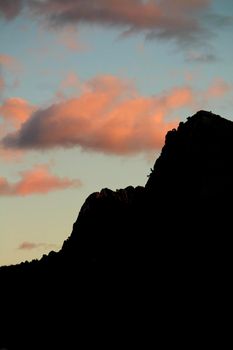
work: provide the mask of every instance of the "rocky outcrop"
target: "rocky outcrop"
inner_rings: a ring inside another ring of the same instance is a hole
[[[212,199],[219,195],[226,196],[229,189],[232,185],[233,163],[232,165],[233,126],[232,122],[210,112],[200,111],[193,116],[188,118],[186,123],[181,122],[178,128],[168,132],[166,136],[166,140],[161,155],[156,162],[152,173],[146,186],[153,196],[157,193],[171,197],[177,193],[186,199],[204,201]]]
[[[130,252],[129,245],[133,246],[133,228],[139,224],[141,204],[144,199],[144,188],[139,186],[135,188],[131,186],[115,191],[106,188],[98,192],[91,194],[87,199],[81,209],[77,220],[73,227],[73,231],[70,237],[64,243],[60,253],[78,260],[82,263],[99,263],[114,262],[121,263],[120,259],[126,259]]]

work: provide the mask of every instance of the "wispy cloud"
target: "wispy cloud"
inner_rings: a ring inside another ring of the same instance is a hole
[[[206,91],[204,95],[205,95],[206,99],[219,98],[220,98],[232,91],[233,88],[231,84],[228,83],[221,78],[216,78]]]
[[[206,63],[211,63],[217,61],[217,56],[212,52],[208,52],[193,50],[189,51],[188,51],[186,55],[186,61],[189,62]]]
[[[62,80],[56,93],[56,97],[60,100],[68,98],[66,97],[68,96],[73,96],[77,95],[82,87],[82,84],[75,72],[70,71],[70,73],[69,71],[63,80]]]
[[[36,110],[36,107],[32,105],[27,101],[21,98],[17,97],[8,98],[3,101],[0,105],[0,139],[7,135],[10,131],[19,129],[20,125],[24,122],[31,116],[32,112]],[[19,150],[8,149],[4,149],[0,147],[0,160],[9,161],[17,161],[22,159],[23,152]]]
[[[46,243],[36,243],[27,241],[23,241],[18,247],[19,250],[25,250],[42,249],[48,250],[50,249],[57,248],[57,246],[56,244]]]
[[[209,22],[212,26],[219,28],[223,27],[224,28],[228,26],[232,26],[233,24],[233,16],[231,13],[228,15],[218,14],[214,13],[210,13],[205,16],[205,20]]]
[[[48,0],[46,1],[34,1],[33,10],[47,19],[51,25],[57,26],[86,23],[121,28],[124,33],[131,34],[137,32],[143,32],[147,38],[157,38],[167,40],[172,39],[181,43],[187,43],[201,40],[207,33],[201,22],[200,16],[208,7],[211,1],[207,0],[186,1],[180,0],[147,1],[139,0],[94,0],[90,2],[79,0],[67,0],[65,3],[59,0]]]
[[[0,53],[0,66],[4,67],[5,68],[13,71],[17,71],[21,69],[21,65],[19,61],[15,58],[12,56],[11,56],[4,54]]]
[[[203,14],[205,14],[211,5],[211,0],[165,0],[161,1],[147,0],[94,0],[90,1],[76,0],[39,0],[9,1],[5,0],[0,3],[0,9],[4,15],[8,20],[19,14],[21,7],[25,6],[33,16],[46,20],[51,26],[56,27],[68,26],[76,24],[82,24],[99,25],[119,28],[123,32],[128,34],[140,31],[148,38],[157,38],[167,40],[174,40],[180,43],[193,45],[194,42],[202,41],[204,37],[208,35],[208,31],[204,25],[202,19]],[[75,47],[72,42],[70,47]]]
[[[15,58],[11,56],[1,53],[0,54],[0,98],[6,90],[8,84],[13,88],[17,86],[19,84],[19,80],[18,75],[22,68],[20,62]],[[13,74],[13,79],[11,83],[7,84],[7,83],[5,75],[6,72],[11,73],[12,76]],[[0,5],[1,7],[1,3],[0,1]]]
[[[4,78],[0,75],[0,95],[1,97],[1,93],[4,91],[5,87],[5,82]],[[1,71],[0,73],[1,75]]]
[[[46,194],[53,191],[62,190],[69,188],[80,187],[82,182],[79,180],[71,180],[67,178],[61,178],[50,173],[48,166],[44,165],[39,165],[31,170],[25,171],[20,173],[20,180],[11,184],[6,178],[0,176],[0,196],[26,196],[36,194]]]
[[[19,15],[22,9],[26,10],[27,15],[31,15],[33,19],[38,19],[51,28],[55,28],[61,30],[59,37],[60,44],[64,45],[68,50],[75,51],[85,50],[86,48],[81,41],[77,40],[77,35],[74,31],[75,26],[83,24],[93,26],[94,25],[117,28],[122,36],[127,36],[139,32],[149,39],[158,39],[166,41],[173,41],[182,46],[189,47],[198,46],[209,43],[212,36],[222,28],[228,27],[233,25],[233,16],[214,13],[213,0],[106,0],[92,0],[90,1],[78,0],[0,0],[0,13],[6,20],[10,20]]]
[[[88,50],[87,45],[82,42],[78,33],[75,27],[73,26],[66,26],[63,28],[57,33],[56,40],[57,43],[62,46],[69,51],[74,52],[84,52]]]
[[[18,97],[13,97],[15,98],[9,98],[4,100],[2,104],[0,104],[0,117],[3,118],[6,123],[11,123],[16,127],[20,126],[21,123],[25,122],[36,108],[27,101],[23,99]]]

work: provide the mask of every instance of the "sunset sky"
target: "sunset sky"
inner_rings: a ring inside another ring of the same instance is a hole
[[[202,108],[233,120],[233,47],[232,43],[233,25],[233,0],[37,0],[0,0],[0,216],[0,265],[11,264],[40,257],[52,250],[59,250],[64,240],[69,236],[80,209],[88,195],[105,187],[115,190],[130,185],[144,185],[156,158],[159,156],[166,132]]]

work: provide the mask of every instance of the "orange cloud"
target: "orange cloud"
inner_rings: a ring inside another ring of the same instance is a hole
[[[109,75],[96,77],[79,87],[80,95],[75,97],[63,100],[45,109],[37,110],[23,123],[19,129],[2,137],[2,149],[29,150],[33,149],[40,150],[61,147],[65,148],[80,147],[85,150],[90,150],[105,153],[124,155],[153,151],[159,148],[163,145],[166,132],[177,126],[178,122],[167,118],[183,108],[188,107],[194,109],[208,109],[210,100],[225,96],[230,90],[231,86],[222,80],[216,80],[206,89],[202,91],[196,91],[189,86],[177,87],[154,96],[140,96],[133,84],[127,81]],[[79,83],[72,74],[64,83],[64,87],[72,86]]]
[[[26,196],[34,194],[46,194],[51,191],[62,190],[73,187],[77,187],[81,186],[80,180],[71,180],[67,178],[61,178],[51,174],[48,169],[48,166],[43,165],[38,166],[31,170],[22,172],[20,174],[21,179],[15,183],[9,183],[6,178],[0,177],[0,196]]]
[[[35,107],[31,105],[25,100],[21,98],[17,97],[13,98],[9,98],[4,101],[2,105],[0,105],[0,117],[4,118],[4,120],[8,122],[12,122],[15,127],[19,127],[21,123],[25,122],[30,116],[35,109]]]
[[[43,243],[36,243],[25,241],[21,243],[18,247],[19,250],[24,250],[41,249],[39,248],[48,249],[57,248],[57,245],[53,244]]]
[[[17,130],[23,122],[25,122],[31,115],[34,110],[35,112],[35,106],[33,106],[24,99],[17,97],[9,98],[4,100],[2,104],[0,104],[0,117],[1,123],[0,134],[0,138],[3,138],[12,128]],[[16,161],[22,158],[22,151],[14,149],[5,149],[0,146],[0,159],[4,159],[4,161]]]
[[[189,88],[176,89],[157,97],[143,97],[139,95],[134,87],[129,82],[121,80],[113,76],[100,76],[91,80],[83,86],[83,90],[80,96],[56,104],[44,110],[38,110],[25,122],[17,132],[7,136],[4,140],[5,146],[26,149],[41,149],[57,147],[58,146],[68,148],[68,147],[79,146],[84,149],[116,154],[130,154],[150,150],[154,150],[162,145],[166,131],[176,126],[176,122],[166,122],[165,115],[174,108],[187,106],[192,98],[192,94]]]
[[[207,89],[206,93],[206,97],[209,98],[218,98],[222,97],[232,90],[232,85],[229,84],[222,79],[220,78],[216,79],[215,79],[212,85]]]

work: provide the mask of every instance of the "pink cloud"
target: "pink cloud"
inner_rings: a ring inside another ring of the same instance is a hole
[[[25,241],[21,243],[18,247],[19,250],[24,250],[41,249],[39,248],[48,249],[57,248],[57,245],[53,244],[43,243],[36,243]]]
[[[3,54],[0,53],[0,95],[5,91],[6,87],[10,87],[9,86],[13,88],[17,87],[19,84],[19,80],[17,76],[21,69],[21,66],[18,60],[11,56]],[[4,71],[10,72],[13,76],[12,81],[9,83],[11,84],[7,83],[4,75]],[[0,3],[1,5],[1,1]]]
[[[67,49],[72,52],[82,52],[87,50],[87,46],[82,42],[77,32],[76,28],[75,28],[72,26],[67,26],[58,32],[57,40],[58,44],[62,45],[63,46]]]
[[[2,90],[3,91],[5,87],[5,83],[4,79],[0,76],[0,94]]]
[[[73,72],[69,72],[66,76],[61,82],[58,90],[56,93],[56,97],[60,100],[64,100],[67,96],[73,95],[77,95],[77,94],[80,90],[82,86],[82,85],[77,75]]]
[[[24,122],[30,117],[32,113],[36,108],[27,101],[23,99],[18,97],[10,98],[4,100],[2,104],[0,104],[0,117],[1,123],[0,134],[0,138],[2,138],[11,130],[17,130],[23,122]],[[0,159],[4,159],[4,161],[17,161],[21,159],[23,154],[22,150],[10,149],[5,149],[0,146]]]
[[[18,60],[11,56],[3,54],[0,54],[0,66],[2,66],[10,70],[16,71],[19,70],[21,65],[20,64]]]
[[[232,90],[233,87],[222,79],[223,78],[217,78],[219,79],[215,79],[211,86],[207,89],[206,93],[206,97],[209,98],[218,98],[222,97]]]
[[[0,54],[0,64],[6,66],[12,66],[14,64],[14,60],[11,56],[2,54]]]
[[[76,88],[78,90],[80,88],[81,84],[77,76],[74,72],[69,72],[65,78],[61,83],[60,86],[64,89],[72,87],[70,88]]]
[[[0,196],[25,196],[35,194],[46,194],[51,191],[62,190],[69,188],[82,186],[80,180],[71,180],[67,178],[61,178],[49,173],[48,166],[42,165],[36,167],[32,170],[26,171],[20,173],[20,181],[13,183],[8,182],[6,178],[0,177]]]
[[[19,125],[27,120],[35,109],[35,107],[31,105],[27,101],[23,99],[18,97],[13,97],[15,98],[9,98],[4,101],[0,107],[0,117],[1,117],[7,122],[11,122],[16,127],[20,126]]]
[[[220,27],[228,26],[232,23],[232,19],[230,15],[225,15],[214,12],[213,0],[93,0],[89,1],[77,0],[0,0],[0,12],[5,18],[9,20],[19,15],[22,9],[26,10],[27,14],[42,20],[44,25],[46,22],[50,27],[58,29],[86,24],[91,26],[95,25],[112,28],[113,27],[120,29],[123,36],[140,32],[148,39],[172,40],[183,46],[185,45],[194,48],[200,43],[204,49],[211,38]],[[216,60],[215,54],[209,52],[196,54],[195,52],[187,56],[188,61],[192,60],[202,62],[210,62]],[[61,42],[70,50],[83,50],[83,45],[73,39],[72,35],[61,38]]]
[[[45,149],[59,146],[65,148],[79,146],[84,149],[116,154],[131,154],[156,149],[162,145],[166,131],[176,126],[176,122],[169,122],[165,120],[165,115],[172,109],[188,105],[193,97],[189,88],[175,89],[161,96],[145,97],[140,96],[132,84],[112,76],[100,76],[89,81],[83,86],[81,95],[56,104],[44,110],[38,110],[22,125],[19,131],[6,137],[4,141],[5,146],[27,149]]]
[[[2,75],[0,70],[0,98],[2,98],[4,92],[6,87],[6,83],[4,77],[3,79]]]
[[[163,145],[166,132],[177,126],[178,121],[167,118],[187,106],[192,110],[208,108],[210,99],[226,96],[230,89],[229,84],[222,80],[216,80],[206,89],[202,91],[196,91],[188,85],[174,88],[157,95],[146,97],[139,94],[135,86],[131,83],[113,76],[99,76],[80,86],[80,95],[56,103],[45,109],[35,110],[19,129],[2,137],[2,149],[29,150],[35,149],[40,150],[61,147],[65,148],[80,147],[85,150],[121,155],[127,155],[139,153],[145,153],[159,149]],[[76,84],[75,76],[70,75],[63,87]]]
[[[181,0],[164,0],[160,1],[148,0],[94,0],[90,1],[78,0],[37,0],[31,1],[27,0],[23,1],[3,0],[0,3],[0,9],[6,18],[10,19],[19,14],[21,8],[24,6],[28,9],[32,16],[37,16],[46,20],[53,26],[70,26],[78,24],[93,24],[105,26],[121,28],[126,33],[133,33],[139,31],[143,32],[148,38],[173,39],[181,43],[191,44],[195,41],[202,40],[208,33],[202,22],[202,15],[210,8],[211,0],[193,0],[189,1]],[[77,49],[76,45],[74,41],[65,40],[71,49]]]
[[[95,0],[88,2],[81,0],[66,0],[65,2],[60,0],[49,0],[45,1],[34,1],[32,7],[36,14],[44,15],[51,23],[57,25],[69,25],[77,23],[84,23],[117,26],[125,29],[129,33],[136,31],[143,31],[148,37],[172,38],[181,41],[187,41],[191,39],[196,39],[201,33],[203,37],[205,31],[200,22],[199,15],[208,8],[210,1],[208,0],[187,1],[181,0],[146,1],[138,0]]]
[[[23,152],[20,150],[12,149],[8,149],[0,148],[0,160],[4,160],[4,162],[14,162],[21,161],[23,156]]]

